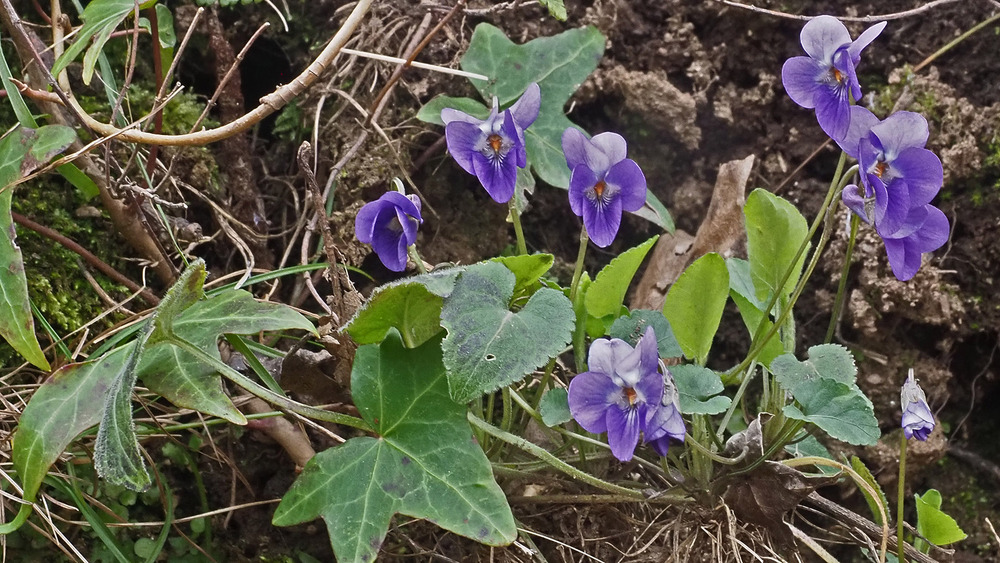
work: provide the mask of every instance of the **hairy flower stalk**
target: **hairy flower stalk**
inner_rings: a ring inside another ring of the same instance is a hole
[[[808,56],[792,57],[785,62],[782,69],[782,81],[787,93],[796,104],[808,109],[815,109],[818,122],[823,131],[837,142],[847,134],[851,121],[850,102],[859,100],[862,94],[856,71],[861,52],[885,29],[886,21],[868,28],[853,42],[846,27],[836,18],[824,15],[815,18],[806,23],[800,34],[801,45]]]
[[[499,203],[506,203],[513,197],[517,178],[517,169],[527,167],[527,157],[524,132],[537,118],[540,107],[540,88],[533,82],[515,103],[506,110],[499,112],[499,101],[494,97],[491,113],[486,120],[481,120],[458,110],[447,108],[442,110],[441,117],[446,126],[445,133],[448,149],[455,161],[467,172],[476,176],[493,200]]]

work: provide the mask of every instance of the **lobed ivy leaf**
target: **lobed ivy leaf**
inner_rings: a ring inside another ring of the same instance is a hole
[[[674,379],[680,398],[680,411],[685,414],[703,414],[712,415],[720,413],[728,409],[732,401],[729,397],[718,395],[724,391],[724,386],[719,375],[712,370],[701,366],[688,364],[672,366],[669,369]]]
[[[658,351],[659,356],[665,358],[681,357],[683,352],[675,337],[670,324],[660,311],[646,310],[635,310],[616,319],[610,328],[609,335],[613,338],[618,338],[627,342],[634,347],[645,331],[647,326],[652,326],[657,339]]]
[[[572,305],[560,291],[543,287],[535,292],[519,311],[513,313],[508,307],[516,284],[516,277],[507,267],[495,262],[486,262],[469,267],[458,280],[451,295],[444,300],[440,321],[448,333],[442,344],[451,395],[456,402],[465,403],[522,378],[561,352],[569,342],[575,319]]]
[[[272,524],[283,527],[322,517],[326,523],[334,553],[339,561],[374,562],[395,513],[426,519],[450,531],[490,545],[507,545],[517,537],[514,519],[503,492],[493,479],[490,463],[477,443],[466,419],[465,408],[450,399],[439,337],[416,348],[406,349],[398,332],[391,330],[380,345],[365,345],[358,349],[352,373],[352,391],[361,416],[374,427],[379,437],[352,438],[345,444],[320,452],[310,461],[276,509]]]
[[[500,29],[484,22],[476,26],[468,50],[460,62],[463,70],[489,76],[489,81],[471,80],[483,99],[489,101],[496,95],[502,107],[514,102],[533,81],[541,88],[541,107],[537,120],[525,131],[526,145],[532,167],[542,180],[554,186],[568,188],[569,172],[561,148],[561,137],[565,129],[573,125],[562,110],[570,97],[596,67],[603,54],[606,39],[595,27],[568,30],[555,36],[538,38],[519,46],[508,39]]]
[[[729,294],[729,278],[724,259],[716,253],[708,253],[689,265],[668,291],[663,308],[663,313],[669,322],[685,356],[696,361],[700,366],[705,364]]]
[[[70,145],[76,137],[72,128],[56,125],[49,125],[36,129],[22,127],[16,128],[0,140],[0,289],[0,335],[20,354],[30,363],[43,370],[49,370],[50,366],[36,338],[21,250],[16,243],[16,233],[11,212],[11,205],[13,190],[10,186]]]
[[[598,273],[585,297],[585,305],[589,314],[594,317],[600,318],[609,316],[618,317],[626,295],[634,276],[645,257],[660,235],[656,235],[643,243],[620,254],[616,257]]]
[[[134,12],[136,8],[135,0],[93,0],[86,7],[81,15],[83,24],[77,33],[74,42],[67,47],[65,52],[56,60],[51,71],[53,76],[57,75],[78,57],[80,53],[86,49],[84,57],[82,78],[85,84],[90,84],[98,58],[111,35],[130,13]]]
[[[787,281],[780,287],[781,281],[808,232],[807,222],[795,206],[786,200],[763,189],[756,189],[750,194],[744,207],[747,235],[747,250],[751,274],[758,299],[765,303],[776,293],[782,301],[791,294],[800,277],[806,253],[800,255]]]
[[[855,445],[874,445],[880,436],[879,427],[870,401],[858,388],[830,379],[812,379],[801,382],[791,390],[797,404],[785,406],[783,413],[789,418],[812,423],[834,438]]]

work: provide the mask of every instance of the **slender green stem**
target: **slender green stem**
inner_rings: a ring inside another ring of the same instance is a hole
[[[832,312],[831,320],[823,343],[830,343],[835,333],[840,320],[841,312],[846,290],[846,284],[851,265],[856,238],[860,219],[857,215],[852,213],[851,216],[851,228],[844,263]]]
[[[516,197],[512,197],[509,201],[509,212],[511,221],[514,227],[517,245],[517,251],[519,255],[525,255],[528,253],[519,214],[516,203]]]
[[[1000,13],[998,13],[971,28],[929,56],[923,61],[913,68],[913,72],[918,72],[924,67],[972,35],[996,21],[1000,18]]]
[[[645,495],[640,491],[616,485],[593,476],[568,464],[544,449],[520,437],[504,431],[476,417],[472,413],[468,413],[467,418],[472,425],[489,435],[520,449],[547,463],[556,469],[578,480],[598,488],[612,493],[619,494],[635,499],[644,499]]]
[[[717,440],[721,440],[736,409],[739,405],[751,380],[753,375],[756,371],[757,362],[753,360],[748,367],[747,374],[742,377],[739,388],[737,390],[727,411],[719,425],[716,436]]]
[[[427,273],[427,270],[422,259],[416,249],[416,245],[411,245],[407,247],[407,251],[409,256],[414,262],[416,266],[419,273],[423,274]]]
[[[899,471],[897,495],[897,555],[899,563],[906,563],[904,551],[904,511],[905,489],[905,466],[906,458],[907,440],[905,433],[901,433],[899,464]]]
[[[263,387],[188,341],[174,334],[167,336],[168,341],[193,356],[200,361],[211,366],[225,377],[257,397],[283,409],[313,419],[347,426],[370,432],[375,431],[367,422],[362,419],[348,415],[324,410],[297,402]]]
[[[582,275],[589,238],[585,227],[582,227],[580,235],[580,244],[579,248],[573,276],[571,283],[570,298],[571,302],[575,303],[575,299],[578,291],[578,286]]]

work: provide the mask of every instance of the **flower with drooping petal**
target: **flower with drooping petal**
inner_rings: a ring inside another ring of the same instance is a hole
[[[914,438],[925,442],[935,426],[935,421],[927,403],[925,394],[916,382],[913,369],[911,368],[901,390],[902,425],[906,439]]]
[[[666,370],[664,377],[664,390],[660,405],[648,422],[644,435],[645,443],[651,445],[659,455],[666,457],[671,439],[684,443],[686,427],[681,415],[679,403],[679,394],[670,371]]]
[[[355,230],[358,240],[371,245],[384,265],[392,271],[400,272],[405,269],[407,261],[407,247],[416,242],[417,228],[422,221],[420,200],[414,195],[404,195],[395,191],[388,191],[377,200],[365,204],[356,215]]]
[[[839,143],[848,154],[858,160],[862,186],[848,185],[842,193],[842,201],[868,223],[873,225],[885,243],[890,265],[895,276],[902,281],[912,278],[920,267],[923,254],[940,248],[947,240],[950,228],[946,215],[930,203],[940,190],[943,182],[943,168],[937,156],[924,147],[929,135],[927,122],[921,115],[911,112],[896,112],[880,122],[869,110],[856,106],[851,108],[851,124],[848,132]]]
[[[594,341],[590,348],[588,360],[590,370],[574,377],[570,384],[568,401],[572,416],[583,428],[592,433],[607,433],[612,454],[621,461],[630,461],[642,433],[661,402],[664,388],[663,378],[658,369],[657,341],[653,329],[649,327],[634,348],[621,339],[602,339]]]
[[[582,218],[589,237],[598,247],[607,247],[612,243],[619,229],[623,211],[637,211],[644,206],[646,195],[646,180],[640,168],[633,160],[626,158],[627,144],[622,136],[611,132],[598,134],[589,140],[581,131],[569,127],[562,136],[562,147],[571,173],[569,196],[572,211]]]
[[[499,112],[499,101],[494,96],[492,112],[486,120],[481,120],[455,109],[447,108],[442,110],[441,117],[446,126],[445,133],[448,149],[455,160],[465,171],[476,176],[492,198],[499,203],[506,203],[513,197],[518,169],[528,166],[524,132],[537,118],[540,107],[540,90],[538,84],[532,83],[518,100],[509,109]]]
[[[855,102],[861,98],[861,91],[856,72],[856,67],[860,60],[860,53],[885,29],[886,21],[868,28],[853,42],[846,27],[836,18],[824,15],[814,18],[805,24],[800,35],[801,44],[808,56],[792,57],[785,62],[782,69],[782,81],[786,91],[793,101],[802,107],[816,110],[817,119],[823,131],[835,140],[839,140],[847,133],[851,118],[850,107],[852,97]]]

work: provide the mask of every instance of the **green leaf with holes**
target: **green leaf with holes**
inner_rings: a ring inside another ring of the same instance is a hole
[[[448,333],[443,343],[444,363],[447,369],[451,395],[457,402],[464,403],[521,379],[561,352],[569,342],[575,319],[572,305],[562,292],[542,287],[530,297],[520,310],[511,312],[510,303],[516,284],[516,277],[508,268],[496,262],[486,262],[469,267],[458,280],[451,295],[444,300],[441,320]]]
[[[348,442],[317,454],[306,466],[275,511],[273,524],[285,527],[322,517],[326,523],[337,561],[374,562],[395,513],[430,520],[440,527],[489,545],[507,545],[516,538],[515,522],[503,492],[493,479],[490,463],[477,443],[466,419],[466,408],[451,400],[438,337],[415,349],[405,348],[397,331],[391,330],[380,345],[365,345],[358,349],[352,373],[352,392],[361,416],[372,425],[379,436],[352,438]]]

